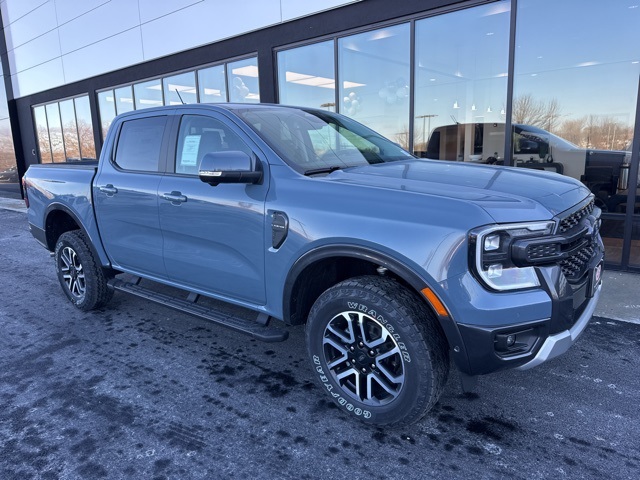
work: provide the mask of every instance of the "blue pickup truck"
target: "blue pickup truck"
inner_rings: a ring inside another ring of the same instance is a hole
[[[451,361],[458,368],[464,388],[471,388],[477,376],[508,368],[528,369],[565,352],[587,326],[600,295],[603,246],[599,233],[600,213],[589,190],[578,181],[552,173],[505,167],[417,159],[393,143],[347,117],[319,110],[270,105],[179,105],[120,114],[109,128],[98,163],[30,166],[24,181],[31,234],[53,254],[60,285],[72,304],[85,311],[105,306],[115,291],[127,292],[203,318],[267,342],[287,339],[286,324],[305,324],[310,367],[319,386],[345,413],[369,423],[398,427],[417,421],[437,402],[446,382]],[[231,304],[253,312],[253,318],[231,314],[220,306]]]

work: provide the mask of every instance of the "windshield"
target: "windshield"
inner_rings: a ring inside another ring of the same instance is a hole
[[[288,108],[257,108],[237,110],[237,114],[246,122],[291,166],[302,173],[324,173],[343,168],[415,158],[397,145],[362,125],[343,116],[324,111]]]
[[[528,125],[514,125],[514,127],[516,134],[528,139],[541,143],[546,142],[554,149],[565,150],[570,150],[579,149],[579,147],[565,139],[554,134],[536,127]]]

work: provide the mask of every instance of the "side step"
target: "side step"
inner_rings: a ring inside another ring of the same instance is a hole
[[[116,278],[109,280],[108,285],[115,290],[125,292],[185,313],[193,315],[242,333],[247,334],[258,340],[266,342],[277,342],[286,340],[289,334],[287,330],[275,327],[268,327],[264,321],[264,314],[259,314],[256,321],[234,317],[214,309],[195,304],[198,295],[190,295],[188,301],[151,290],[134,283],[126,282]]]

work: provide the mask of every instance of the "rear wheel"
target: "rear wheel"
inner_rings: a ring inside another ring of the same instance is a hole
[[[113,292],[107,285],[108,275],[94,256],[89,246],[89,242],[85,235],[79,230],[73,230],[61,235],[56,245],[55,254],[55,261],[58,278],[62,288],[69,300],[80,310],[87,311],[104,306],[113,297]]]
[[[437,402],[448,377],[449,363],[446,341],[434,316],[426,306],[415,294],[391,279],[383,277],[367,276],[344,281],[325,291],[316,301],[310,313],[306,330],[307,344],[317,382],[341,409],[368,423],[392,426],[403,426],[419,420]]]

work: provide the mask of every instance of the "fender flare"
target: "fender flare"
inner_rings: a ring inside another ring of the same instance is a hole
[[[44,220],[43,224],[46,237],[46,226],[47,220],[50,214],[56,211],[61,211],[69,215],[79,228],[86,236],[89,241],[89,246],[95,258],[99,260],[102,267],[111,268],[110,262],[102,246],[100,238],[98,236],[98,244],[97,246],[94,237],[97,235],[90,235],[89,230],[74,211],[64,204],[58,202],[54,202],[47,206],[44,215]],[[52,245],[53,249],[49,251],[55,251],[55,245]],[[50,248],[50,247],[47,241],[47,247]]]
[[[341,256],[356,258],[380,265],[401,278],[411,286],[418,295],[422,296],[421,291],[426,287],[431,288],[431,282],[413,268],[394,257],[371,248],[356,245],[344,244],[335,244],[324,246],[320,246],[306,252],[295,261],[288,274],[284,285],[283,298],[283,312],[285,320],[291,314],[290,305],[293,287],[297,279],[306,267],[317,261],[327,258]],[[442,316],[434,312],[435,316],[443,331],[451,349],[455,363],[462,372],[470,372],[466,348],[457,324],[451,316]]]

